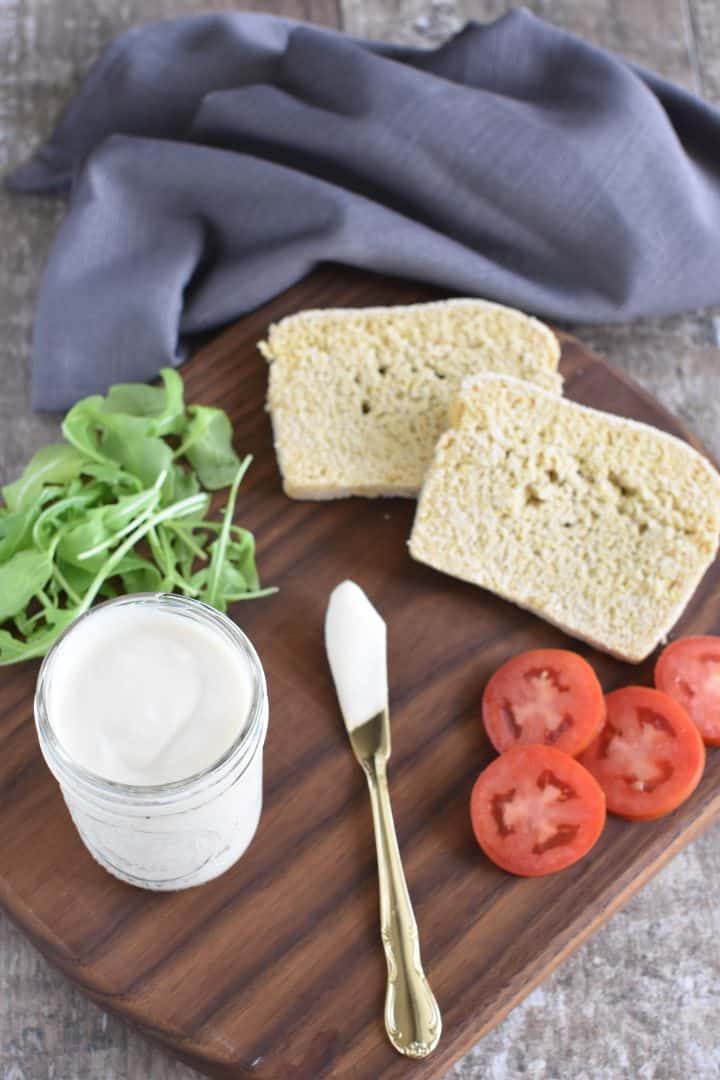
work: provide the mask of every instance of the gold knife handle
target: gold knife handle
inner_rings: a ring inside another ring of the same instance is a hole
[[[404,874],[395,830],[386,774],[386,763],[381,754],[362,761],[370,792],[378,864],[381,935],[387,963],[388,977],[385,1005],[385,1026],[391,1043],[397,1051],[411,1058],[423,1058],[434,1050],[440,1038],[442,1025],[439,1008],[422,968],[418,931]]]

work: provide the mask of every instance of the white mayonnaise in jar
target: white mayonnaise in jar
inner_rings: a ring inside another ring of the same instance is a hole
[[[263,669],[251,642],[230,619],[203,603],[169,594],[137,594],[103,603],[77,619],[53,646],[41,666],[35,697],[35,718],[42,753],[60,788],[76,828],[91,855],[110,873],[131,884],[151,890],[174,890],[205,883],[228,869],[245,852],[256,831],[262,807],[263,748],[268,722],[268,699]]]

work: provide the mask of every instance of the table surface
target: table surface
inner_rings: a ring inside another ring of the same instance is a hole
[[[446,1076],[447,1080],[650,1080],[711,1079],[720,1075],[720,1041],[716,1038],[717,982],[720,972],[720,913],[713,900],[720,890],[720,823],[687,849]],[[0,916],[0,1080],[190,1080],[198,1075],[89,1003],[44,961],[6,919]],[[104,44],[129,25],[160,17],[241,6],[226,0],[0,0],[0,174],[26,158],[51,129],[60,109]],[[47,251],[64,210],[61,199],[16,197],[0,190],[0,482],[13,477],[33,450],[57,436],[57,419],[31,413],[29,401],[29,352],[34,300]],[[720,4],[715,0],[526,0],[526,6],[537,14],[663,73],[720,105]],[[720,312],[719,308],[670,319],[644,320],[621,326],[569,327],[650,390],[693,429],[720,458]],[[458,30],[467,19],[490,20],[512,6],[503,0],[262,0],[244,7],[337,25],[354,34],[432,47]]]

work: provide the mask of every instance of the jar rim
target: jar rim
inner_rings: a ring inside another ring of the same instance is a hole
[[[34,700],[35,723],[42,752],[48,766],[58,782],[71,784],[81,789],[89,797],[95,796],[107,800],[150,806],[159,803],[165,805],[208,790],[225,779],[229,773],[240,775],[253,758],[258,745],[263,743],[267,727],[267,691],[264,671],[253,644],[236,623],[215,608],[201,601],[171,593],[145,592],[124,595],[95,605],[72,622],[55,641],[42,662],[38,676]],[[79,764],[66,750],[54,729],[49,717],[46,697],[47,687],[61,645],[79,624],[101,609],[132,604],[143,605],[169,610],[211,625],[242,652],[249,668],[252,687],[251,701],[248,716],[239,733],[219,757],[199,771],[177,780],[160,784],[134,785],[111,780]]]

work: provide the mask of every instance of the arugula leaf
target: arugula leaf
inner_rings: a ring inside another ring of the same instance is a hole
[[[226,414],[217,408],[184,405],[182,378],[172,369],[163,370],[163,387],[126,384],[111,387],[106,396],[94,395],[77,403],[64,418],[63,432],[67,442],[45,447],[34,456],[19,479],[2,489],[6,505],[0,507],[0,625],[0,665],[43,655],[67,625],[100,597],[112,597],[121,592],[172,590],[203,599],[224,612],[233,601],[267,595],[274,590],[260,589],[252,534],[232,522],[239,486],[251,459],[241,461],[232,446],[232,429]],[[211,490],[231,486],[221,521],[206,521]]]
[[[13,620],[15,626],[20,634],[26,638],[32,633],[36,625],[46,619],[46,609],[41,609],[32,615],[27,615],[24,611],[17,614]]]
[[[57,609],[46,616],[45,623],[32,628],[30,635],[23,640],[14,637],[5,630],[0,629],[0,666],[42,656],[47,652],[57,638],[82,611],[77,607],[69,607],[62,609]]]
[[[90,607],[104,582],[116,572],[116,568],[123,558],[135,545],[139,541],[143,539],[153,527],[168,519],[193,514],[207,506],[207,496],[203,494],[198,494],[155,513],[140,524],[115,550],[106,560],[85,594],[81,607],[83,611]]]
[[[57,580],[59,588],[65,592],[75,604],[80,604],[82,596],[87,590],[92,582],[94,576],[92,570],[86,566],[77,566],[64,561],[59,557],[55,559],[54,570],[54,575]]]
[[[65,438],[70,444],[88,457],[103,464],[107,460],[102,453],[100,447],[98,424],[96,419],[102,409],[103,399],[100,395],[92,395],[76,403],[67,414],[62,424],[62,431]]]
[[[19,550],[27,546],[32,533],[33,526],[40,510],[40,505],[36,504],[35,506],[0,517],[0,564],[7,560]]]
[[[24,550],[16,553],[0,567],[0,622],[12,617],[27,605],[46,585],[52,575],[53,563],[51,552],[46,551]]]
[[[74,526],[71,522],[63,531],[58,544],[58,555],[73,565],[90,567],[102,565],[102,554],[135,528],[140,521],[158,504],[160,490],[155,486],[138,493],[120,497],[116,502],[89,510]]]
[[[101,462],[92,460],[83,470],[83,474],[94,479],[108,487],[108,497],[141,490],[142,486],[138,478],[122,469],[116,462],[108,460]]]
[[[202,485],[209,490],[216,490],[231,484],[240,464],[240,460],[232,445],[232,427],[226,413],[214,407],[198,406],[191,406],[188,411],[192,416],[180,448],[175,455],[184,454],[196,470]]]
[[[45,508],[37,517],[32,528],[32,540],[36,548],[44,550],[52,547],[60,530],[72,523],[72,519],[82,516],[84,511],[98,502],[102,494],[94,485],[89,485],[87,489],[58,499]]]
[[[0,628],[0,664],[6,664],[15,663],[35,656],[43,655],[45,648],[42,644],[38,647],[43,651],[38,652],[34,651],[37,646],[37,637],[33,643],[33,638],[29,636],[25,641],[13,636],[6,630]],[[52,642],[48,641],[47,648]],[[31,631],[33,624],[29,624]]]
[[[261,590],[255,562],[255,544],[253,535],[247,531],[234,527],[240,536],[238,540],[228,539],[224,552],[219,558],[218,594],[214,606],[224,605],[219,609],[226,612],[228,604],[243,599],[253,598],[274,593],[276,589]],[[195,572],[190,580],[199,597],[210,603],[210,568],[205,567]],[[218,541],[214,541],[209,548],[214,557]]]
[[[228,563],[236,569],[242,576],[246,584],[246,591],[251,592],[259,588],[260,584],[256,566],[255,553],[255,537],[249,532],[243,529],[244,537],[240,540],[231,540],[227,549],[226,556]]]
[[[37,451],[16,482],[3,486],[2,494],[8,508],[12,511],[23,510],[32,505],[44,486],[59,483],[65,483],[77,477],[88,462],[87,456],[75,447],[64,443],[48,445]]]
[[[194,471],[184,469],[180,464],[173,464],[170,468],[162,489],[162,504],[166,505],[194,494],[200,490],[200,484],[197,475]]]
[[[139,479],[145,487],[152,485],[160,474],[169,469],[172,459],[172,451],[169,445],[160,438],[137,434],[132,427],[134,418],[118,417],[112,430],[106,430],[102,439],[102,451],[108,458]]]
[[[152,562],[133,553],[129,553],[115,566],[115,574],[122,579],[123,588],[126,593],[147,592],[156,592],[161,591],[161,575],[157,567]]]
[[[142,384],[116,384],[110,388],[105,399],[103,410],[106,413],[116,413],[135,418],[145,418],[147,422],[144,428],[144,434],[156,436],[181,433],[186,426],[183,385],[180,375],[173,368],[163,368],[160,373],[164,387],[155,387]]]
[[[108,537],[108,532],[102,518],[102,511],[95,516],[89,515],[80,519],[78,523],[64,531],[60,538],[57,550],[58,557],[70,565],[89,570],[97,569],[103,564],[104,558],[102,550],[94,553],[95,547],[99,548]],[[89,557],[86,552],[93,552]],[[81,557],[86,554],[85,560]]]

